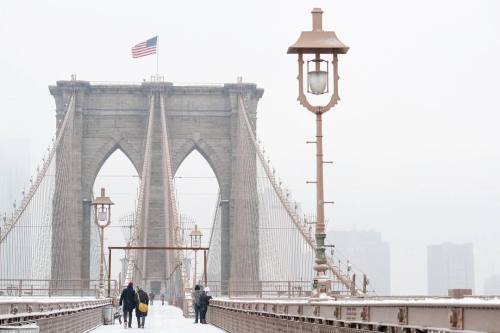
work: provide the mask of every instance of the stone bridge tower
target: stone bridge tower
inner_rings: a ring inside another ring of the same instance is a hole
[[[235,235],[234,225],[245,220],[237,217],[233,211],[238,199],[232,193],[238,192],[235,166],[238,129],[238,95],[243,92],[248,99],[248,116],[255,122],[257,105],[264,92],[253,84],[232,84],[201,86],[178,86],[168,82],[131,85],[106,85],[74,80],[70,81],[59,81],[48,89],[55,98],[57,123],[63,118],[69,98],[74,92],[76,96],[76,106],[71,135],[72,152],[57,159],[71,159],[71,182],[63,185],[70,189],[70,198],[64,199],[73,204],[71,216],[63,221],[57,209],[53,214],[53,228],[52,245],[52,279],[90,279],[90,228],[91,200],[94,181],[102,165],[116,149],[121,149],[130,160],[140,176],[143,163],[150,95],[161,94],[165,97],[165,108],[173,170],[174,174],[184,159],[195,149],[207,160],[218,180],[221,197],[222,228],[221,257],[221,280],[231,280],[231,266],[244,258],[240,251],[230,251],[239,247],[233,240],[241,239],[242,235]],[[157,179],[161,174],[159,162],[161,155],[159,131],[153,131],[151,185],[148,205],[147,236],[148,245],[163,246],[166,240],[157,230],[166,227],[163,217],[163,182]],[[148,284],[161,282],[165,274],[165,253],[157,250],[146,253],[145,273]],[[249,272],[239,272],[250,280],[258,280],[258,259],[248,263]],[[244,237],[251,237],[246,244],[256,244],[257,230]],[[244,159],[256,162],[254,154]],[[155,103],[155,114],[159,114],[159,103]],[[159,118],[155,118],[155,127],[159,127]],[[258,226],[256,221],[251,225]]]

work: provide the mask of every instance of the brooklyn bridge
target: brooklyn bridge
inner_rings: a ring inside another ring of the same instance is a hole
[[[238,332],[500,332],[500,299],[488,296],[470,296],[465,290],[453,290],[449,297],[433,296],[381,296],[371,285],[369,276],[325,242],[325,206],[331,203],[323,197],[323,146],[322,115],[339,104],[339,61],[349,48],[339,40],[334,32],[323,30],[321,8],[312,10],[313,19],[312,30],[303,32],[287,52],[298,56],[299,102],[316,120],[316,177],[311,183],[316,187],[315,214],[304,214],[272,165],[262,142],[257,137],[257,115],[264,90],[255,83],[247,83],[240,77],[232,84],[180,84],[169,82],[157,74],[146,81],[134,83],[104,83],[80,80],[75,76],[57,82],[48,88],[55,101],[55,136],[21,201],[0,224],[0,331],[53,332],[111,332],[122,328],[115,321],[122,320],[118,300],[123,289],[131,282],[157,295],[145,327],[152,332],[170,328],[188,332],[194,329],[189,321],[195,314],[192,297],[195,286],[200,285],[212,296],[207,312],[207,325],[196,330]],[[200,241],[201,233],[196,225],[182,220],[178,202],[175,176],[184,160],[196,150],[211,167],[220,188],[205,247]],[[96,194],[93,189],[99,170],[117,149],[131,161],[139,176],[136,205],[131,216],[127,241],[120,246],[104,246],[105,234],[114,223],[112,195],[104,189]],[[112,256],[123,256],[121,274],[112,277]],[[318,106],[310,100],[325,93],[329,100]],[[160,305],[160,295],[165,298],[166,306]]]

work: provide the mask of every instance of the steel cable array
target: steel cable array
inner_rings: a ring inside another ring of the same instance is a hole
[[[236,235],[254,233],[253,244],[241,242],[250,239],[246,236],[232,242],[231,251],[244,251],[243,259],[231,266],[232,285],[239,281],[238,290],[244,290],[246,285],[261,288],[268,282],[278,289],[287,288],[286,284],[292,282],[296,284],[296,288],[301,288],[312,281],[314,272],[313,268],[316,243],[314,235],[315,218],[301,214],[299,206],[292,198],[290,193],[279,179],[255,136],[255,118],[247,112],[245,97],[241,95],[238,100],[238,136],[236,160],[237,193],[232,196],[236,199],[234,216],[244,217],[244,221],[235,221]],[[333,281],[332,287],[333,293],[357,295],[363,294],[362,279],[364,273],[355,270],[348,260],[341,261],[335,254],[326,258]],[[221,218],[220,205],[217,205],[211,237],[208,264],[209,281],[221,281]],[[237,272],[248,272],[248,265],[255,267],[250,275],[240,276]],[[223,281],[216,287],[223,289]],[[355,282],[355,273],[359,279]],[[252,265],[256,259],[258,264]]]
[[[310,284],[314,275],[313,266],[316,243],[314,237],[314,218],[304,216],[279,179],[255,136],[255,114],[248,113],[244,96],[239,96],[238,101],[238,111],[234,159],[231,213],[233,217],[232,235],[236,235],[230,242],[230,252],[239,258],[233,261],[230,267],[231,283],[239,283],[238,289],[251,290],[269,281],[274,283],[274,288],[285,288],[284,281]],[[0,223],[0,279],[56,279],[62,276],[71,276],[72,265],[71,256],[52,256],[69,248],[72,241],[71,237],[58,237],[56,242],[52,231],[55,227],[62,235],[72,235],[71,224],[63,223],[77,214],[77,202],[71,201],[70,188],[66,185],[73,173],[73,137],[76,102],[73,94],[67,101],[67,109],[48,154],[20,205],[9,218]],[[161,169],[163,183],[165,246],[185,246],[177,203],[170,151],[164,95],[151,92],[147,128],[144,149],[144,157],[138,190],[138,198],[129,240],[131,246],[147,246],[148,208],[151,171],[152,147],[155,122],[155,112],[159,112],[160,147],[162,156]],[[165,254],[165,280],[176,298],[182,302],[190,288],[186,254],[182,251],[170,251]],[[362,276],[348,261],[333,256],[328,258],[328,264],[333,280],[333,292],[358,295],[363,293]],[[221,278],[222,234],[221,200],[219,196],[211,232],[208,259],[208,273],[210,281],[218,281],[218,288],[223,289]],[[130,250],[125,253],[128,261],[125,281],[143,281],[146,268],[145,251]],[[91,220],[90,227],[90,278],[97,278],[98,257],[97,230]],[[160,106],[155,108],[156,99]]]
[[[150,102],[148,118],[148,125],[146,133],[146,138],[144,150],[144,157],[139,184],[137,204],[135,214],[134,222],[132,225],[132,229],[131,236],[129,240],[129,246],[135,247],[142,243],[145,234],[144,231],[147,216],[144,208],[146,205],[146,192],[149,182],[150,172],[151,156],[152,136],[153,130],[154,96],[150,96]],[[124,282],[137,281],[140,276],[141,278],[144,268],[140,269],[142,263],[144,263],[144,259],[141,255],[141,263],[138,263],[138,250],[126,250],[127,270]]]
[[[183,246],[181,234],[182,230],[178,210],[175,187],[174,176],[172,169],[171,159],[168,135],[168,129],[166,121],[164,96],[160,95],[161,136],[162,150],[162,166],[164,185],[163,187],[164,191],[165,208],[168,212],[165,213],[165,225],[169,227],[165,229],[165,238],[167,241],[167,246]],[[170,289],[181,304],[184,301],[185,293],[189,289],[188,278],[189,275],[184,264],[184,252],[180,250],[173,251],[169,251],[166,256],[166,263],[165,280],[170,282]]]
[[[221,198],[220,193],[215,207],[215,211],[211,230],[209,242],[207,273],[209,281],[217,283],[221,281],[221,236],[222,238],[221,229],[222,218],[221,211]]]
[[[148,220],[148,201],[150,185],[152,148],[155,119],[155,100],[159,98],[159,111],[161,155],[161,168],[164,191],[163,195],[165,212],[164,217],[165,246],[182,246],[181,228],[175,191],[175,185],[172,170],[164,102],[164,97],[160,94],[152,94],[150,98],[149,118],[146,139],[144,160],[139,187],[139,192],[135,216],[132,227],[132,236],[129,242],[130,246],[148,246],[147,238]],[[188,286],[188,273],[184,264],[184,251],[166,251],[165,256],[164,280],[168,284],[168,288],[179,302],[183,302],[185,290]],[[125,282],[133,281],[142,285],[146,275],[146,251],[142,251],[140,255],[137,250],[128,250],[127,255],[128,267]]]
[[[76,108],[75,96],[71,95],[68,99],[63,121],[58,124],[56,137],[43,160],[42,167],[37,169],[37,175],[30,180],[30,190],[25,195],[20,205],[13,213],[10,218],[0,225],[0,279],[50,280],[55,276],[63,276],[71,271],[71,262],[53,254],[58,253],[67,247],[71,239],[54,240],[53,230],[56,228],[65,234],[69,232],[66,221],[71,218],[77,208],[75,202],[69,202],[71,188],[66,185],[72,174],[72,158],[66,158],[72,154],[72,141]],[[48,284],[48,280],[42,283]]]

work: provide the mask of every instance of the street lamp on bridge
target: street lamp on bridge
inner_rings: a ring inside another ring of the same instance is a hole
[[[198,228],[196,224],[195,224],[194,228],[191,232],[190,234],[191,246],[194,250],[195,258],[194,268],[194,272],[193,285],[197,284],[196,283],[197,271],[197,250],[202,247],[201,246],[201,239],[203,235],[199,229]],[[206,255],[204,256],[205,260],[204,264],[206,267]],[[206,285],[206,280],[205,283]]]
[[[105,188],[101,188],[101,196],[94,199],[92,205],[94,208],[94,221],[98,228],[100,228],[100,251],[99,282],[99,289],[100,297],[104,296],[104,248],[103,244],[104,240],[104,230],[111,222],[111,206],[115,204],[105,195]]]
[[[326,237],[325,230],[324,203],[323,172],[323,153],[322,114],[328,111],[336,105],[340,99],[338,92],[338,54],[346,54],[349,48],[339,40],[334,31],[324,31],[322,27],[322,17],[323,11],[319,8],[313,8],[312,13],[312,31],[303,31],[297,41],[288,48],[288,54],[298,54],[298,83],[299,93],[298,100],[303,106],[316,115],[316,172],[316,213],[317,217],[315,238],[316,242],[315,262],[314,269],[316,273],[313,285],[313,298],[326,298],[331,288],[331,278],[327,276],[326,272],[328,268],[326,259],[324,242]],[[311,104],[305,94],[314,95],[330,94],[330,100],[323,106]],[[304,55],[309,58],[307,62],[307,75],[306,79],[307,89],[304,89]],[[331,70],[329,62],[321,56],[332,55]]]

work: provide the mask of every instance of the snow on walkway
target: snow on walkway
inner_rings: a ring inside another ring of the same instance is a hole
[[[182,315],[182,311],[176,307],[158,304],[154,304],[153,306],[149,306],[148,316],[146,318],[145,325],[145,329],[137,329],[137,319],[134,311],[132,322],[132,328],[125,330],[123,326],[119,324],[118,320],[115,321],[115,325],[104,325],[92,331],[94,333],[118,332],[139,333],[165,332],[194,333],[220,333],[225,331],[209,324],[194,324],[194,318],[186,318]]]

